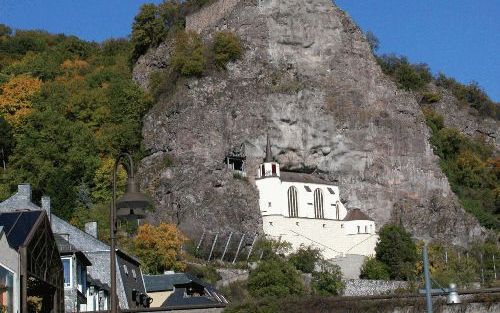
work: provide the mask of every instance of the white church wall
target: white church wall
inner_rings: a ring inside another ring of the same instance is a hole
[[[273,216],[263,216],[263,223],[264,233],[274,239],[290,242],[294,250],[299,248],[302,244],[306,246],[313,246],[322,250],[323,256],[328,259],[338,257],[347,254],[357,254],[367,256],[374,255],[374,248],[379,236],[375,234],[360,234],[350,235],[345,232],[345,222],[336,220],[301,218],[290,218],[279,215]]]
[[[287,202],[286,193],[281,192],[281,182],[279,177],[268,177],[264,179],[256,179],[255,183],[259,191],[259,204],[262,215],[272,215],[283,214],[283,207],[287,208]]]
[[[367,220],[355,220],[351,221],[346,221],[345,224],[346,233],[351,235],[355,234],[364,233],[372,234],[375,233],[375,225],[373,221]]]

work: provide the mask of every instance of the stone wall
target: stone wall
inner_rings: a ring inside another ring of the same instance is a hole
[[[217,24],[221,19],[233,9],[240,0],[220,0],[209,6],[206,7],[195,13],[186,17],[186,31],[192,31],[201,32],[206,29]]]
[[[346,286],[345,287],[344,296],[360,296],[381,295],[389,293],[394,291],[397,289],[403,289],[408,287],[408,282],[402,281],[394,281],[372,280],[350,279],[345,281]]]

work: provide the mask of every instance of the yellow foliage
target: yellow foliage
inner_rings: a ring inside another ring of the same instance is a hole
[[[113,158],[106,157],[106,158],[101,159],[100,167],[96,171],[93,180],[95,186],[92,191],[92,195],[97,201],[104,202],[110,201],[112,196],[112,175],[114,167],[115,161]],[[117,198],[120,197],[123,192],[126,182],[127,174],[125,169],[119,165],[117,173]]]
[[[137,235],[134,240],[137,255],[141,258],[142,264],[146,272],[151,273],[160,273],[165,270],[171,270],[182,271],[186,268],[186,264],[180,260],[181,254],[181,247],[187,239],[177,228],[174,224],[163,223],[158,226],[147,224],[139,226]]]
[[[32,108],[31,97],[40,91],[43,81],[26,74],[14,76],[14,77],[4,84],[0,86],[0,114],[2,114],[9,123],[16,125],[22,118],[30,113]]]
[[[89,66],[88,62],[79,59],[71,60],[67,59],[69,60],[65,60],[61,65],[61,68],[65,70],[84,70],[88,68]]]

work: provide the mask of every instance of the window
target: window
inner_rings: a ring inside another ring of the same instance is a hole
[[[265,167],[263,163],[261,166],[261,177],[265,177]]]
[[[340,215],[339,204],[337,203],[336,207],[335,205],[336,209],[336,219],[339,220],[340,220]]]
[[[314,192],[314,208],[315,218],[324,218],[323,201],[323,194],[321,190],[322,189],[317,188]]]
[[[4,311],[9,313],[13,312],[13,273],[6,269],[0,266],[0,312],[4,312],[2,308],[7,309]]]
[[[290,186],[288,190],[288,209],[289,217],[297,217],[298,215],[298,209],[297,192],[297,188],[293,186]]]
[[[272,175],[275,176],[276,176],[277,173],[276,168],[276,164],[273,163],[272,166]]]
[[[132,269],[132,275],[134,279],[137,279],[137,277],[135,269]]]
[[[64,287],[71,287],[71,260],[69,259],[62,259],[63,266],[64,270]]]
[[[368,226],[365,226],[365,233],[368,233]]]
[[[271,207],[271,202],[268,202],[268,207]]]
[[[77,287],[80,292],[85,292],[86,288],[87,275],[86,271],[86,267],[79,262],[77,262]]]
[[[311,190],[309,186],[304,186],[304,187],[307,192],[311,192]]]
[[[129,274],[128,270],[127,265],[124,264],[123,266],[124,272],[126,275],[130,275]]]
[[[326,189],[328,190],[330,194],[334,195],[335,193],[333,189],[329,187]]]
[[[357,232],[359,235],[360,231],[360,226],[357,226]]]

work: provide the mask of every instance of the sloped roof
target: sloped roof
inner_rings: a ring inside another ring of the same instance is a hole
[[[347,214],[345,218],[342,220],[346,221],[363,220],[367,220],[374,221],[359,209],[350,209]]]
[[[313,184],[317,184],[332,185],[332,183],[322,179],[312,174],[303,173],[295,172],[280,171],[280,176],[282,181],[291,182],[309,183]]]
[[[60,255],[76,255],[78,259],[80,259],[84,265],[89,266],[93,265],[92,264],[88,258],[86,257],[84,253],[83,253],[75,247],[67,240],[60,234],[54,234],[54,237],[56,241]]]
[[[0,225],[3,226],[4,232],[7,238],[10,247],[17,250],[21,246],[25,243],[28,236],[32,230],[34,226],[40,217],[44,212],[39,210],[40,211],[21,211],[0,213]]]
[[[150,275],[143,275],[146,292],[172,291],[174,289],[174,285],[179,284],[187,283],[192,280],[184,273],[172,273],[174,274]]]

